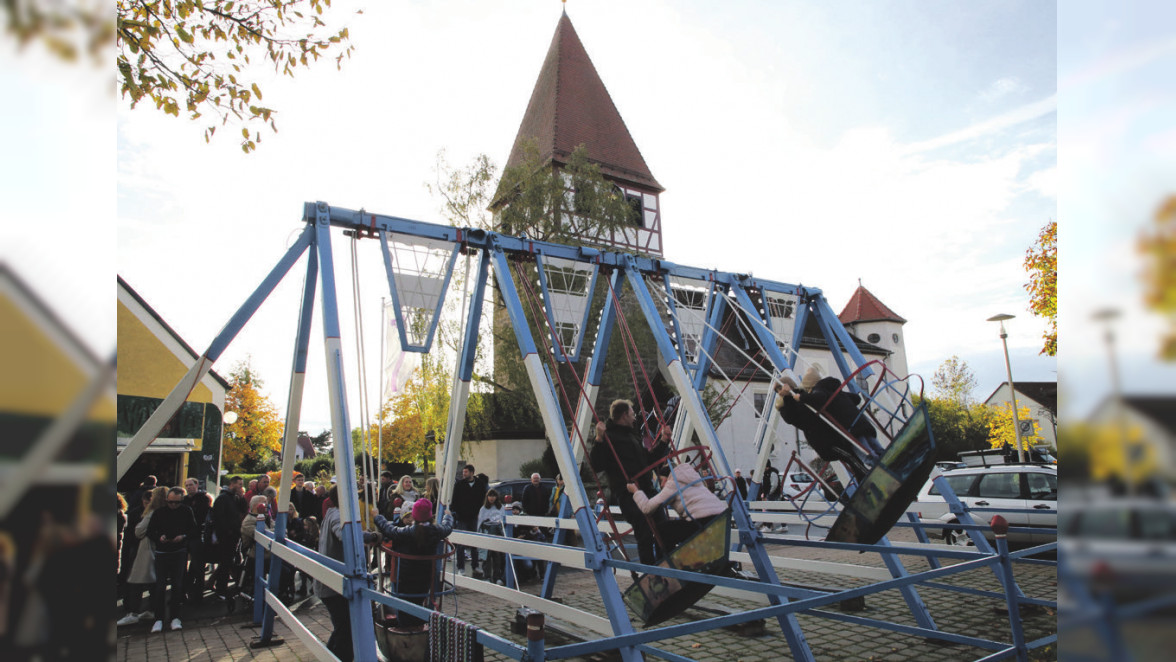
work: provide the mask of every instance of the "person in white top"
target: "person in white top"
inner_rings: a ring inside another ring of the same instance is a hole
[[[497,491],[490,488],[486,493],[483,505],[479,511],[476,526],[478,532],[501,536],[505,535],[504,525],[508,511],[504,509]],[[505,574],[505,557],[503,553],[488,550],[485,564],[483,568],[487,580],[504,586]]]
[[[648,497],[633,483],[628,483],[626,487],[643,513],[650,514],[668,502],[679,515],[679,519],[667,519],[657,524],[658,532],[666,554],[727,509],[727,505],[707,488],[699,474],[690,463],[681,462],[670,471],[669,466],[663,466],[658,472],[661,489],[653,498]]]

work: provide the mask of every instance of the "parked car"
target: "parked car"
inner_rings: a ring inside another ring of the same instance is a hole
[[[1010,543],[1042,544],[1056,540],[1058,483],[1056,467],[1052,465],[1024,464],[1004,464],[985,467],[971,467],[946,471],[941,476],[964,505],[975,508],[1009,509],[1009,511],[985,511],[972,514],[976,524],[986,524],[995,514],[1001,514],[1012,527],[1043,528],[1041,533],[1022,533],[1010,531],[1007,538]],[[932,478],[920,489],[917,499],[908,510],[916,511],[921,521],[931,523],[958,523],[956,515],[952,513]],[[928,536],[943,537],[948,544],[970,544],[970,539],[962,529],[927,528]],[[991,541],[993,537],[992,530],[986,529],[983,534]],[[1033,511],[1055,511],[1038,513]]]
[[[1010,447],[999,449],[991,449],[960,452],[958,457],[966,466],[990,466],[1002,464],[1016,464],[1021,462],[1018,452]],[[1049,451],[1048,447],[1038,445],[1031,448],[1025,452],[1025,462],[1056,466],[1057,460]]]
[[[1109,572],[1114,594],[1119,598],[1156,596],[1176,591],[1176,506],[1169,502],[1155,499],[1130,498],[1102,500],[1083,504],[1067,504],[1058,529],[1064,535],[1059,542],[1059,558],[1076,576],[1089,580],[1098,566]]]
[[[508,480],[498,481],[490,484],[488,488],[495,489],[499,494],[501,499],[505,504],[507,494],[511,495],[510,502],[521,502],[524,489],[530,484],[530,480],[521,478]],[[555,479],[544,478],[540,480],[542,488],[546,497],[549,498],[552,491],[555,487]]]
[[[801,498],[804,492],[814,481],[813,477],[804,471],[796,472],[783,476],[783,483],[781,487],[781,496],[792,499],[796,499]]]

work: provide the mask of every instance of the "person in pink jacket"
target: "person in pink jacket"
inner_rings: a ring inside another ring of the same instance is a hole
[[[702,528],[714,518],[727,510],[727,505],[707,488],[703,480],[690,462],[683,462],[674,467],[672,471],[665,465],[658,472],[661,489],[653,498],[648,497],[633,483],[629,483],[626,487],[643,513],[650,514],[668,502],[679,515],[678,519],[665,519],[657,524],[658,536],[663,546],[663,556]]]

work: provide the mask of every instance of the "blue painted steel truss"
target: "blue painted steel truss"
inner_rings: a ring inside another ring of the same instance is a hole
[[[720,336],[718,325],[728,305],[741,312],[774,371],[791,370],[807,316],[815,317],[843,377],[873,374],[819,289],[714,270],[700,269],[642,256],[563,245],[340,208],[317,202],[304,205],[307,229],[196,364],[210,366],[302,252],[310,252],[294,350],[294,362],[286,429],[297,431],[316,282],[321,300],[333,436],[345,440],[350,434],[330,236],[331,227],[382,238],[387,233],[453,245],[425,343],[413,346],[404,335],[404,319],[399,318],[403,350],[428,351],[459,251],[478,255],[461,356],[455,376],[443,465],[437,468],[442,486],[441,513],[451,498],[488,274],[493,269],[562,475],[568,478],[562,521],[573,520],[584,546],[570,557],[561,534],[555,546],[454,532],[487,548],[525,549],[550,563],[540,597],[553,595],[557,563],[575,564],[593,573],[612,633],[599,640],[547,649],[554,659],[614,649],[627,661],[650,655],[673,660],[686,659],[650,646],[658,640],[766,618],[776,619],[794,660],[814,659],[796,617],[801,613],[980,647],[1002,657],[1026,658],[1028,648],[1043,642],[1026,642],[1017,616],[1019,604],[1045,602],[1026,598],[1016,586],[1008,564],[1014,559],[1001,538],[993,551],[935,551],[935,556],[965,559],[959,564],[910,575],[899,559],[903,555],[926,557],[929,551],[913,547],[796,541],[786,542],[881,553],[894,578],[847,591],[823,592],[781,586],[767,546],[784,543],[764,537],[742,499],[732,499],[732,516],[738,530],[738,546],[749,554],[759,581],[689,573],[615,559],[598,526],[594,503],[579,480],[580,446],[590,424],[607,351],[619,313],[613,301],[607,297],[591,353],[583,369],[584,388],[570,424],[566,421],[557,389],[532,337],[510,266],[513,259],[555,258],[590,265],[594,285],[597,272],[605,274],[608,288],[616,293],[627,283],[656,342],[663,370],[682,399],[686,433],[693,429],[708,448],[720,477],[733,475],[701,397]],[[377,654],[371,615],[373,601],[423,617],[426,609],[378,592],[365,564],[351,444],[335,444],[335,464],[340,487],[344,558],[340,563],[284,539],[289,490],[282,490],[273,531],[259,525],[258,545],[274,553],[269,578],[256,573],[256,620],[262,624],[262,641],[272,638],[274,616],[280,614],[322,659],[327,651],[279,602],[273,589],[284,563],[290,563],[333,588],[348,600],[356,660],[375,661]],[[614,576],[617,570],[656,574],[737,589],[765,596],[770,606],[745,612],[636,632]],[[916,593],[916,585],[983,566],[991,566],[1001,579],[1010,614],[1011,644],[939,631]],[[916,620],[916,627],[813,610],[839,601],[891,589],[901,590]],[[672,285],[676,278],[706,284],[705,324],[689,361]],[[788,297],[795,302],[792,342],[778,341],[766,294]],[[514,659],[545,659],[542,642],[522,646],[482,630],[477,641]],[[399,317],[394,267],[386,243],[381,241],[391,289]],[[588,316],[585,311],[577,345],[554,358],[577,361]],[[539,277],[549,320],[552,316],[549,281],[540,265]],[[283,454],[283,471],[292,470],[293,446],[288,436]],[[166,400],[143,428],[160,416],[164,422],[173,414]],[[668,329],[654,297],[662,299],[672,318]],[[140,449],[151,441],[137,437],[127,447]],[[660,280],[664,286],[651,292],[647,279]]]

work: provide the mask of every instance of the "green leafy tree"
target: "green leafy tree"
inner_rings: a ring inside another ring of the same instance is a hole
[[[956,403],[966,409],[972,404],[972,393],[977,384],[977,380],[965,361],[961,360],[958,356],[954,355],[939,365],[932,377],[932,387],[938,396]]]
[[[332,5],[330,0],[116,0],[117,85],[124,98],[129,98],[132,109],[145,98],[161,111],[178,117],[182,111],[194,121],[208,114],[216,119],[205,128],[205,141],[211,140],[217,128],[234,118],[243,124],[241,147],[248,154],[261,140],[261,131],[248,127],[262,125],[276,132],[275,109],[262,104],[262,91],[253,68],[257,61],[273,67],[274,71],[289,76],[323,58],[331,57],[339,68],[352,49],[347,28],[328,29],[320,16]]]
[[[967,404],[948,398],[927,398],[923,401],[927,406],[932,431],[936,444],[936,461],[955,461],[959,459],[959,453],[964,451],[981,450],[989,447],[988,437],[990,420],[992,416],[991,410],[983,405]],[[916,397],[916,404],[920,403]]]
[[[1055,357],[1057,350],[1057,221],[1050,221],[1043,228],[1033,246],[1028,249],[1023,265],[1029,274],[1030,280],[1025,286],[1030,295],[1030,309],[1036,316],[1044,318],[1048,323],[1047,329],[1043,336],[1044,344],[1040,353]]]
[[[534,142],[524,144],[524,161],[507,169],[495,183],[496,166],[485,156],[476,157],[469,166],[454,169],[439,153],[434,180],[425,187],[441,200],[440,212],[452,225],[482,228],[570,245],[594,244],[616,230],[635,224],[635,213],[614,184],[603,178],[597,165],[589,161],[582,145],[571,154],[566,165],[558,166],[540,158]],[[497,421],[499,427],[541,429],[537,406],[499,290],[495,289],[495,318],[481,337],[490,337],[494,350],[493,368],[486,366],[480,353],[473,379],[495,389],[493,401],[471,396],[466,436],[493,433],[494,423],[476,420],[475,404],[494,403],[482,411],[500,418],[502,413],[510,413],[509,422]],[[625,284],[616,294],[633,336],[631,344],[618,328],[609,347],[597,408],[602,417],[613,398],[652,400],[644,373],[649,376],[661,405],[673,392],[657,372],[658,350],[634,296]],[[551,341],[538,296],[533,284],[538,278],[535,264],[520,264],[513,274],[529,328],[538,345]],[[597,315],[612,292],[600,277],[591,301],[588,328],[581,330],[586,345],[595,336]],[[561,363],[552,376],[568,388],[566,398],[572,409],[579,399],[578,379],[584,367],[582,363],[574,369]],[[713,420],[718,424],[728,411],[733,397],[713,388],[703,395]],[[460,348],[460,324],[447,325],[443,319],[439,326],[439,338],[450,338],[454,357]],[[430,387],[447,403],[452,373],[449,378]],[[565,420],[570,422],[572,412],[565,406]],[[460,289],[460,279],[452,287]]]
[[[494,229],[505,234],[515,235],[524,234],[533,239],[575,245],[594,243],[614,231],[633,226],[637,222],[636,214],[617,187],[602,176],[599,165],[589,159],[584,144],[574,148],[565,165],[557,166],[541,156],[536,141],[528,140],[522,144],[523,160],[519,164],[506,168],[498,184],[492,205]]]
[[[254,370],[247,359],[236,364],[230,374],[230,390],[226,398],[226,410],[238,413],[237,421],[225,427],[226,437],[223,450],[223,461],[230,472],[252,473],[266,468],[269,461],[281,452],[284,425],[279,417],[277,408],[261,390],[264,385],[259,375]]]

